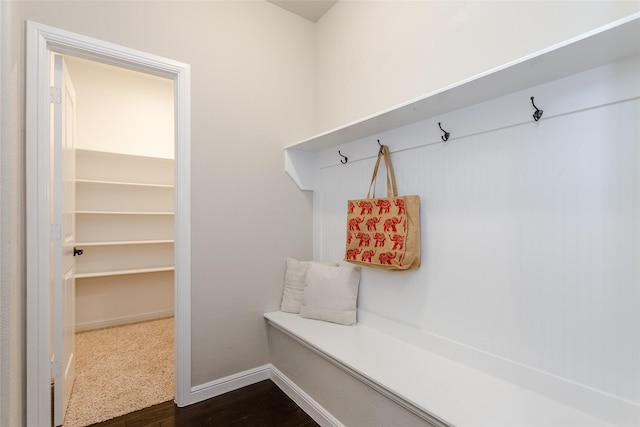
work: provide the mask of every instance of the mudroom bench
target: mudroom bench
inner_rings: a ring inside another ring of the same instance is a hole
[[[303,318],[296,314],[277,311],[264,314],[269,325],[320,356],[434,426],[548,427],[571,427],[605,426],[610,424],[554,400],[437,354],[411,342],[383,332],[395,327],[394,322],[369,314],[359,313],[359,323],[354,326],[346,326]]]

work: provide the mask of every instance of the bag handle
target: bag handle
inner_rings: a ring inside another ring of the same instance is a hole
[[[388,147],[387,145],[382,145],[378,153],[377,160],[374,169],[369,189],[366,198],[370,198],[373,187],[373,192],[372,197],[375,198],[375,183],[376,181],[380,163],[382,157],[384,157],[386,173],[387,189],[387,197],[397,197],[397,189],[394,171]]]

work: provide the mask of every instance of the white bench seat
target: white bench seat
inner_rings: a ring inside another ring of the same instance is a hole
[[[444,357],[360,323],[355,326],[346,326],[303,318],[296,314],[277,311],[264,314],[269,324],[322,356],[351,374],[366,382],[432,424],[462,427],[468,426],[513,427],[577,427],[606,426],[610,424],[549,398]]]

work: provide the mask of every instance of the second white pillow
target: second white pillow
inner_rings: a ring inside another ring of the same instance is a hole
[[[360,267],[354,266],[329,266],[314,262],[309,262],[306,274],[306,286],[304,290],[300,312],[301,317],[327,321],[347,325],[356,325],[357,299],[361,273]]]

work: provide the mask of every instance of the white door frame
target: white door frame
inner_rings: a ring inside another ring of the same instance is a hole
[[[50,180],[50,53],[55,52],[77,56],[172,79],[174,83],[175,123],[175,247],[175,401],[180,407],[191,403],[191,301],[190,236],[190,65],[182,63],[33,22],[27,21],[26,108],[26,254],[27,275],[26,280],[26,413],[27,427],[49,425],[51,419],[50,364],[51,331],[50,282],[50,249],[51,233],[49,184]]]

